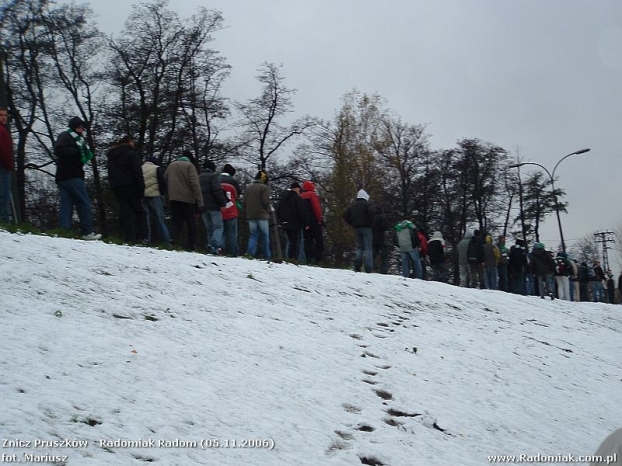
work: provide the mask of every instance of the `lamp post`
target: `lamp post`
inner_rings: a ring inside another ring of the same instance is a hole
[[[555,187],[555,178],[554,178],[557,167],[567,158],[573,155],[578,155],[590,151],[590,148],[585,148],[566,155],[559,160],[554,167],[552,172],[542,165],[534,162],[522,162],[509,165],[509,168],[518,168],[525,165],[534,165],[543,169],[549,177],[551,182],[555,204],[555,208],[557,219],[561,242],[562,250],[565,254],[566,250],[560,216],[560,206]]]

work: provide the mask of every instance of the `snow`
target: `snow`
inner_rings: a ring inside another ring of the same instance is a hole
[[[0,231],[1,277],[0,395],[3,408],[0,413],[1,462],[47,460],[50,464],[85,465],[357,465],[488,465],[490,455],[592,455],[609,432],[620,427],[622,376],[621,306],[551,301],[391,276],[109,244]]]

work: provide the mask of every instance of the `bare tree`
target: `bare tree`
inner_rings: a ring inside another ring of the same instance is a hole
[[[262,86],[261,95],[244,103],[237,103],[236,107],[241,117],[239,125],[241,129],[240,139],[240,146],[244,148],[245,159],[252,163],[256,163],[261,170],[265,170],[269,159],[286,145],[318,124],[317,119],[305,116],[288,125],[282,121],[293,111],[292,96],[296,91],[285,86],[284,79],[280,71],[282,67],[271,63],[263,63],[259,69],[256,77]]]

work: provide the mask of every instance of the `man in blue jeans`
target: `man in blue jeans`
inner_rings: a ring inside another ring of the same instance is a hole
[[[60,194],[59,224],[62,229],[71,230],[73,211],[75,205],[80,222],[80,230],[84,240],[97,240],[102,236],[93,232],[91,205],[84,180],[84,171],[83,166],[93,158],[93,154],[89,148],[83,136],[85,124],[79,117],[73,117],[69,121],[67,130],[60,133],[54,145],[54,151],[57,166],[55,178]]]
[[[364,189],[359,189],[356,200],[343,212],[342,216],[347,223],[354,228],[357,248],[354,263],[355,267],[355,271],[360,272],[363,265],[366,273],[371,273],[373,265],[373,253],[372,242],[373,236],[372,229],[374,222],[376,211],[374,207],[369,201],[369,195]]]
[[[8,111],[5,107],[0,107],[0,222],[9,223],[9,207],[11,188],[11,177],[14,166],[14,162],[12,140],[7,124],[8,118]]]
[[[267,174],[263,171],[259,171],[256,175],[254,180],[247,189],[244,197],[245,209],[250,231],[247,251],[247,255],[254,258],[257,251],[258,236],[261,235],[263,253],[266,260],[271,261],[271,256],[269,230],[270,202],[270,189],[267,184],[268,180]]]
[[[207,233],[207,249],[209,253],[220,255],[222,254],[223,240],[223,221],[221,213],[221,208],[225,207],[227,203],[227,199],[221,184],[219,174],[215,172],[216,167],[214,162],[210,160],[206,160],[204,164],[203,169],[199,176],[199,180],[204,203],[204,209],[202,213],[202,217]]]

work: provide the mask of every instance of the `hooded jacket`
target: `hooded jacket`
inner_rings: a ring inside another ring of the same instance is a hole
[[[473,231],[467,231],[464,237],[458,244],[456,248],[457,259],[459,265],[469,265],[468,256],[468,251],[469,243],[473,236]]]
[[[395,245],[398,246],[400,253],[405,253],[415,251],[419,249],[419,239],[414,224],[408,220],[404,220],[393,227],[396,233],[394,239]]]
[[[436,231],[429,240],[427,244],[427,254],[429,258],[431,263],[440,263],[445,262],[445,241],[440,231]]]
[[[375,209],[368,200],[370,198],[364,190],[360,190],[357,199],[349,206],[345,210],[342,215],[343,219],[351,226],[354,228],[372,228],[374,223],[375,213]]]
[[[307,180],[302,185],[303,192],[301,193],[301,197],[305,200],[310,203],[312,213],[314,218],[317,223],[321,224],[323,220],[323,216],[319,197],[315,190],[315,186],[312,182]]]
[[[544,275],[553,274],[555,270],[555,263],[553,259],[546,250],[542,247],[536,247],[531,255],[531,272],[535,275]]]
[[[484,263],[484,267],[497,267],[501,256],[498,247],[492,243],[492,237],[488,234],[485,239],[485,243],[483,247]]]
[[[113,188],[124,186],[133,186],[141,197],[144,195],[145,187],[144,177],[139,155],[132,147],[129,143],[122,143],[109,149],[107,153],[107,161],[109,184]]]

